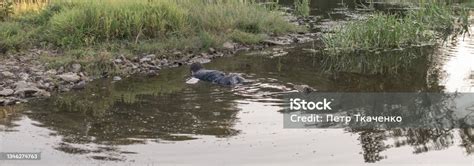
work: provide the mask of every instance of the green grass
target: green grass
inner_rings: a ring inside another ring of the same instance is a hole
[[[164,58],[174,58],[170,52],[179,51],[183,52],[192,51],[201,51],[210,48],[221,48],[224,42],[231,41],[246,44],[257,44],[269,36],[305,30],[288,22],[281,17],[281,12],[275,10],[275,6],[257,4],[253,1],[205,0],[138,0],[134,1],[126,0],[40,0],[40,5],[28,0],[23,3],[15,3],[22,6],[14,6],[16,13],[10,14],[4,21],[0,21],[0,55],[6,51],[15,52],[35,48],[40,48],[50,50],[57,50],[62,53],[56,56],[44,55],[39,59],[49,67],[54,68],[74,63],[81,63],[87,72],[95,76],[103,72],[116,73],[121,71],[116,70],[110,62],[116,55],[134,56],[153,53]]]
[[[469,15],[468,10],[464,9],[454,9],[451,5],[447,5],[440,3],[421,3],[418,10],[409,11],[406,16],[390,15],[382,13],[377,13],[364,20],[354,21],[337,28],[334,33],[324,34],[323,39],[328,51],[332,54],[343,52],[350,52],[356,50],[368,50],[387,49],[402,48],[416,45],[433,44],[440,38],[444,38],[454,33],[462,33],[467,32],[469,25],[468,19]]]
[[[355,49],[367,50],[381,48],[395,48],[404,47],[415,44],[431,42],[434,38],[434,33],[430,31],[421,23],[406,19],[407,20],[400,20],[397,16],[378,13],[362,21],[355,21],[347,24],[336,29],[334,33],[324,34],[323,40],[329,50],[357,50]]]
[[[256,4],[252,1],[234,1],[218,0],[212,1],[190,0],[139,0],[135,1],[123,0],[106,0],[102,1],[88,0],[69,1],[65,0],[54,0],[42,10],[31,12],[24,12],[5,22],[0,22],[0,29],[7,29],[11,31],[1,33],[0,43],[6,43],[15,47],[24,47],[21,42],[13,43],[13,39],[25,39],[33,41],[32,46],[45,45],[51,45],[61,49],[76,49],[86,47],[100,47],[104,44],[116,43],[120,46],[139,49],[137,45],[154,43],[162,48],[169,47],[176,44],[176,40],[181,40],[185,44],[189,44],[188,40],[196,41],[187,48],[198,49],[205,49],[211,47],[218,47],[228,40],[245,43],[259,43],[262,39],[261,34],[274,35],[297,31],[302,29],[287,22],[281,17],[279,12],[274,11],[261,5]],[[28,35],[23,33],[11,32],[12,26],[16,26],[19,30],[32,28],[37,30],[36,34]]]
[[[295,0],[294,2],[295,10],[295,14],[299,16],[306,17],[310,15],[310,1],[308,0]]]

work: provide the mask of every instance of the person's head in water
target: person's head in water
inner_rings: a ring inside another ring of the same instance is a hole
[[[196,62],[197,63],[192,63],[190,69],[192,74],[193,73],[194,73],[202,69],[203,69],[203,67],[200,63]]]

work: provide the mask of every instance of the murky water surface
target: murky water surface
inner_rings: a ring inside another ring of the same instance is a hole
[[[470,129],[454,129],[435,132],[423,129],[404,132],[400,130],[380,131],[356,131],[345,129],[283,129],[282,95],[295,90],[294,85],[308,85],[323,92],[415,92],[419,91],[440,92],[474,92],[474,38],[467,36],[445,46],[408,49],[392,53],[401,56],[415,54],[423,56],[402,63],[397,61],[373,66],[364,66],[356,59],[345,59],[343,67],[329,65],[335,60],[302,50],[313,44],[284,48],[290,54],[280,57],[270,57],[255,52],[217,59],[205,66],[209,68],[238,73],[251,80],[251,84],[230,88],[201,83],[190,85],[185,83],[189,75],[188,68],[184,67],[163,70],[157,78],[132,77],[113,84],[111,80],[100,80],[90,84],[86,90],[70,92],[30,103],[22,108],[25,112],[0,122],[0,152],[41,152],[42,161],[2,161],[2,165],[72,165],[76,164],[147,165],[284,165],[297,164],[301,165],[336,164],[364,165],[368,163],[388,164],[466,165],[474,165],[473,151],[474,131]],[[351,4],[343,5],[337,1],[325,1],[319,0],[312,13],[327,18],[332,13],[340,14],[343,20],[349,11],[340,8],[350,8]],[[372,74],[381,69],[391,74]],[[385,68],[390,65],[400,68]]]

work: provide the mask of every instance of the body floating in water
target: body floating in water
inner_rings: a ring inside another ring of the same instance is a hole
[[[215,70],[210,70],[204,69],[202,65],[199,63],[193,63],[190,68],[192,76],[200,80],[210,82],[215,84],[229,86],[238,85],[244,83],[245,80],[240,75],[236,74],[226,74],[223,72]],[[194,82],[196,81],[192,81],[190,82]]]

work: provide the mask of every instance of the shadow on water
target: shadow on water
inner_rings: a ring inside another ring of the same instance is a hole
[[[106,160],[122,160],[114,156],[107,156],[107,152],[117,152],[128,157],[149,151],[167,153],[186,153],[191,144],[203,152],[203,164],[219,157],[243,161],[238,154],[245,142],[272,143],[261,152],[271,156],[273,160],[283,159],[287,162],[291,159],[306,163],[323,158],[328,164],[333,155],[324,153],[335,149],[327,147],[310,152],[321,156],[305,156],[306,162],[301,158],[287,158],[286,153],[304,153],[296,149],[275,149],[269,148],[279,145],[296,146],[301,145],[289,138],[298,139],[306,149],[310,143],[318,142],[305,136],[314,137],[341,146],[335,153],[355,152],[353,156],[345,156],[350,163],[379,162],[391,156],[411,157],[415,154],[456,148],[462,150],[466,156],[455,156],[463,159],[473,154],[474,131],[470,129],[392,129],[388,130],[350,129],[331,131],[336,134],[327,136],[318,129],[310,131],[282,129],[281,111],[284,104],[283,95],[296,91],[295,85],[307,85],[323,92],[442,92],[446,89],[442,83],[443,75],[439,60],[432,57],[438,48],[423,47],[376,53],[359,53],[352,56],[330,57],[301,50],[305,48],[311,48],[311,44],[286,49],[289,55],[278,57],[271,57],[258,53],[242,53],[238,56],[215,59],[212,63],[204,64],[208,68],[241,74],[253,82],[249,84],[235,87],[222,87],[201,82],[194,85],[185,84],[189,74],[187,66],[162,70],[159,76],[154,78],[132,77],[113,83],[110,79],[99,80],[89,84],[85,90],[68,92],[45,99],[34,101],[25,106],[25,117],[13,117],[4,127],[5,135],[29,129],[17,129],[26,123],[30,123],[37,127],[49,129],[51,137],[59,136],[61,140],[52,145],[55,150],[70,154],[106,154],[92,156],[91,159]],[[347,0],[344,6],[340,3],[344,1],[317,0],[311,2],[314,14],[333,19],[329,13],[347,12],[347,8],[354,8],[357,4]],[[202,142],[216,139],[220,142],[231,142],[237,145],[222,152],[222,148]],[[269,126],[262,125],[256,117],[273,117],[269,121]],[[341,145],[340,137],[351,137],[346,140],[356,140],[354,144]],[[125,145],[131,147],[146,145],[138,150],[124,151],[119,149]],[[189,160],[179,159],[186,163],[200,162],[189,156]],[[169,151],[161,150],[166,144],[170,144]],[[16,124],[14,123],[26,118],[32,120]],[[258,153],[258,149],[250,149],[249,154]],[[98,149],[87,147],[91,145],[101,145]],[[280,3],[292,5],[292,1],[284,1]],[[428,161],[433,160],[429,156],[421,159]],[[242,143],[234,140],[243,137]],[[233,149],[235,153],[225,154]],[[402,152],[392,152],[401,148]],[[259,133],[269,131],[267,135]],[[402,149],[409,146],[414,149]],[[356,152],[362,152],[361,157]]]

